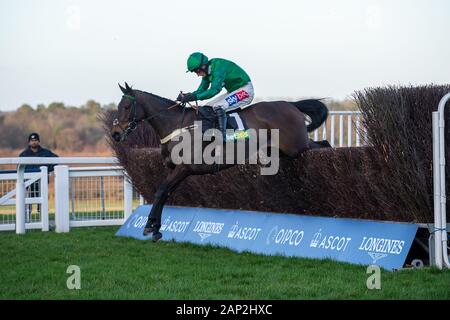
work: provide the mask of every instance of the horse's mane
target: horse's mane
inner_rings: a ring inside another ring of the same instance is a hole
[[[175,101],[171,100],[167,98],[162,97],[155,94],[144,91],[141,91],[141,92],[151,96],[151,97],[156,99],[164,103],[171,104],[175,104]]]

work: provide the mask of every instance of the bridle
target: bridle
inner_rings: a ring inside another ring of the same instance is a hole
[[[184,108],[186,103],[182,103],[178,102],[170,106],[166,109],[160,111],[148,117],[137,120],[136,118],[137,112],[137,98],[131,95],[125,94],[122,96],[129,99],[133,102],[132,103],[129,119],[133,116],[132,121],[129,120],[127,127],[123,131],[121,135],[121,142],[124,141],[127,136],[137,128],[137,126],[140,122],[150,120],[175,107],[180,105]],[[117,117],[113,121],[113,126],[119,125],[119,121]],[[188,104],[198,112],[198,104],[194,108],[189,102]],[[183,113],[183,119],[184,117],[184,111]]]
[[[133,119],[132,120],[128,122],[127,126],[123,131],[120,142],[121,141],[122,141],[133,131],[137,128],[138,122],[136,119],[137,109],[136,102],[136,98],[133,96],[124,94],[123,97],[125,97],[131,100],[132,102],[132,107],[129,118],[132,114],[133,115]],[[119,125],[119,121],[116,117],[113,121],[113,126]]]

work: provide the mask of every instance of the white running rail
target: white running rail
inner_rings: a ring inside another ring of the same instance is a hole
[[[433,178],[434,200],[434,230],[431,231],[434,235],[434,255],[435,259],[434,264],[441,270],[443,267],[450,268],[448,252],[448,239],[446,215],[446,189],[445,166],[445,122],[444,113],[446,104],[450,99],[450,93],[448,93],[439,101],[438,110],[432,113],[433,143]]]
[[[367,133],[365,129],[361,124],[361,111],[329,111],[329,115],[326,123],[314,131],[310,133],[310,138],[316,141],[319,140],[328,140],[332,147],[349,147],[354,146],[358,147],[367,143]],[[335,129],[337,124],[337,130]]]
[[[42,229],[42,231],[49,231],[48,202],[48,187],[47,166],[40,166],[40,172],[24,173],[24,179],[27,179],[24,183],[24,189],[35,183],[39,183],[39,197],[36,193],[33,197],[25,197],[24,202],[27,205],[36,204],[40,204],[40,222],[33,221],[30,209],[27,213],[26,228],[31,229]],[[16,190],[18,189],[12,189],[0,198],[0,206],[10,206],[16,204],[17,199]],[[17,173],[0,174],[0,182],[8,184],[8,181],[17,181],[18,175]],[[16,228],[14,221],[6,221],[9,223],[0,223],[0,231],[13,230]],[[16,196],[16,200],[12,198]]]
[[[69,224],[69,221],[65,219],[66,215],[66,209],[68,210],[69,202],[66,193],[68,194],[68,168],[60,165],[73,164],[118,164],[117,159],[112,157],[67,157],[53,158],[31,157],[20,157],[18,158],[0,158],[0,165],[17,165],[16,200],[16,234],[23,234],[26,232],[25,205],[25,190],[24,173],[26,165],[42,165],[51,164],[58,165],[55,167],[55,207],[56,209],[55,222],[60,224],[55,227],[59,230],[66,230],[70,227],[63,223]],[[61,200],[56,200],[64,198],[67,202],[65,205]],[[67,190],[59,189],[62,187],[67,187]],[[41,180],[47,182],[47,174],[46,178]],[[42,202],[48,205],[48,200]],[[40,196],[44,199],[44,194]],[[56,173],[60,173],[59,177]],[[48,226],[45,227],[48,231]],[[69,216],[67,210],[67,217]]]

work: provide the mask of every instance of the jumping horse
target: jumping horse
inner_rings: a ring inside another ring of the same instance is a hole
[[[121,142],[142,122],[147,121],[153,128],[161,140],[161,154],[166,165],[171,169],[168,175],[156,191],[152,208],[146,225],[144,229],[144,235],[152,234],[153,241],[158,241],[163,236],[160,232],[162,211],[169,196],[183,180],[192,175],[210,174],[230,167],[236,164],[225,164],[221,165],[201,163],[197,164],[191,163],[174,164],[171,157],[171,151],[178,142],[171,140],[183,128],[193,127],[192,124],[202,118],[201,114],[195,112],[195,108],[188,109],[180,103],[149,93],[131,88],[126,82],[125,87],[119,86],[123,94],[118,106],[118,117],[114,120],[111,130],[111,136],[117,142]],[[293,158],[310,149],[321,148],[330,145],[315,142],[309,139],[308,132],[314,131],[326,121],[328,114],[328,110],[325,104],[318,99],[308,99],[295,102],[279,101],[259,102],[239,111],[239,115],[246,123],[248,127],[256,130],[263,129],[269,130],[278,129],[278,140],[276,145],[269,138],[267,144],[278,149],[281,155]],[[305,113],[311,119],[307,125]]]

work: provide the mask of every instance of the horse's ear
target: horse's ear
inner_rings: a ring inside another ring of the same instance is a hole
[[[132,89],[125,81],[125,87],[127,91],[129,94],[132,93]]]
[[[127,90],[123,87],[119,84],[121,83],[117,84],[119,85],[119,87],[123,94],[126,94],[127,92]]]

